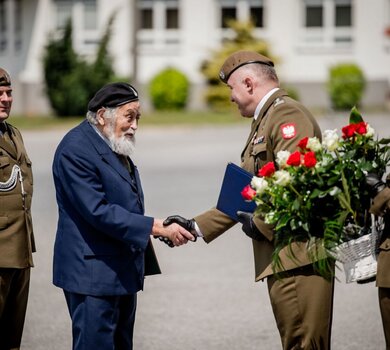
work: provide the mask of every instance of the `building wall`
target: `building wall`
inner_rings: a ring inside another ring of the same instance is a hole
[[[254,30],[257,36],[269,42],[273,55],[277,58],[276,67],[282,82],[295,87],[298,91],[302,101],[309,106],[330,107],[325,85],[330,66],[344,62],[355,62],[362,68],[369,83],[363,101],[365,105],[384,105],[385,99],[389,98],[390,66],[390,37],[386,37],[383,32],[386,25],[390,26],[390,0],[353,0],[352,27],[349,32],[353,39],[351,43],[335,44],[331,39],[335,34],[335,28],[329,26],[320,31],[310,33],[304,26],[304,0],[264,0],[264,27]],[[172,66],[184,72],[193,84],[190,108],[203,108],[202,91],[204,81],[199,69],[203,60],[220,47],[221,39],[227,31],[220,28],[220,0],[179,0],[180,26],[178,30],[165,30],[164,25],[164,11],[165,1],[157,1],[154,14],[155,30],[139,30],[138,39],[137,81],[146,98],[147,86],[152,77],[164,68]],[[0,53],[0,65],[9,70],[17,87],[13,112],[29,114],[50,113],[50,109],[44,94],[42,67],[41,61],[48,35],[55,33],[56,23],[55,0],[22,0],[23,12],[23,46],[17,53],[14,49]],[[119,76],[128,77],[133,76],[133,32],[134,4],[127,0],[97,0],[97,29],[87,31],[83,29],[82,0],[75,0],[72,12],[75,50],[87,58],[93,56],[98,41],[105,29],[108,19],[115,10],[116,14],[110,46],[116,72]],[[243,16],[248,0],[238,0],[239,16]],[[323,0],[326,8],[331,15],[334,0]],[[5,0],[7,7],[12,10],[14,0]],[[311,34],[324,40],[309,42]],[[325,20],[326,24],[330,21],[328,16]],[[92,44],[85,46],[85,40]]]

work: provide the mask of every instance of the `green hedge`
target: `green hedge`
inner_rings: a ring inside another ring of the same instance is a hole
[[[329,73],[328,89],[333,107],[336,109],[350,109],[354,106],[359,106],[361,101],[365,86],[365,79],[362,71],[359,66],[353,63],[345,63],[336,65],[330,68]]]
[[[189,81],[185,75],[185,74],[174,68],[166,68],[155,76],[150,82],[149,91],[154,108],[158,110],[174,110],[185,109],[189,92]]]

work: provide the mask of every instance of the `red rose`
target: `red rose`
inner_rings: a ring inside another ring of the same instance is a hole
[[[342,128],[342,135],[343,139],[350,138],[354,136],[356,129],[356,125],[358,124],[350,124]]]
[[[299,166],[301,163],[301,153],[299,151],[295,151],[297,152],[292,153],[287,160],[287,162],[286,163],[291,166]]]
[[[251,199],[252,201],[256,194],[256,191],[249,185],[247,185],[241,192],[242,197],[246,200],[250,201]]]
[[[367,132],[367,124],[364,122],[359,122],[359,123],[355,125],[355,129],[356,133],[360,134],[361,135],[365,135]]]
[[[258,176],[263,177],[268,177],[272,176],[275,172],[276,171],[275,166],[273,162],[269,162],[263,166],[258,172]]]
[[[314,152],[310,151],[305,154],[304,157],[303,163],[306,167],[311,168],[315,166],[317,162],[316,157]]]
[[[305,137],[299,141],[298,146],[300,149],[305,150],[306,150],[308,141],[308,137]]]

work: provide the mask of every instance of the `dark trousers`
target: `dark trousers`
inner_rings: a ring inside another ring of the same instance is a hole
[[[326,350],[330,349],[333,306],[334,280],[328,281],[314,272],[312,266],[308,266],[280,274],[279,278],[272,276],[267,278],[270,299],[278,329],[281,337],[282,345],[283,350]]]
[[[385,288],[379,287],[378,289],[379,301],[380,309],[382,320],[385,338],[386,344],[386,350],[390,350],[390,288]]]
[[[25,318],[28,298],[30,277],[30,268],[21,269],[7,268],[0,268],[0,350],[19,349],[21,342]]]
[[[133,332],[136,308],[136,294],[121,296],[97,296],[83,295],[64,291],[65,296],[72,322],[73,350],[89,350],[93,349],[106,350],[133,350]]]

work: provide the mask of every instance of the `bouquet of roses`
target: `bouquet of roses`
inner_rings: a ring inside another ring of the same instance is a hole
[[[362,228],[370,226],[370,216],[368,212],[371,200],[369,189],[366,184],[366,175],[373,172],[382,177],[390,161],[389,147],[390,139],[374,139],[374,129],[364,121],[357,109],[353,108],[350,115],[350,124],[342,128],[342,136],[338,135],[337,130],[326,130],[323,134],[322,142],[317,138],[305,138],[299,141],[297,152],[280,151],[277,155],[276,163],[270,162],[264,165],[246,188],[242,192],[243,198],[256,202],[257,208],[254,214],[261,216],[267,224],[274,225],[274,248],[273,263],[276,267],[280,262],[278,256],[280,250],[294,242],[307,242],[309,254],[313,253],[312,261],[322,275],[329,275],[332,266],[327,259],[319,259],[316,254],[327,252],[339,244],[364,233]],[[315,245],[316,249],[309,249]]]

